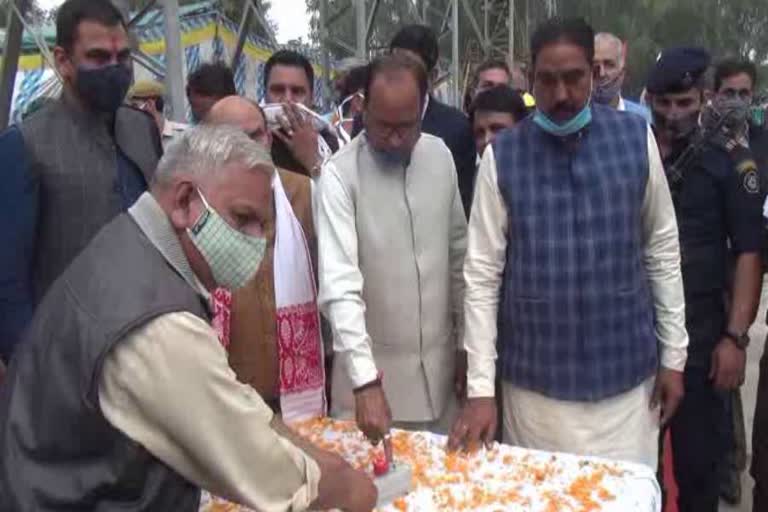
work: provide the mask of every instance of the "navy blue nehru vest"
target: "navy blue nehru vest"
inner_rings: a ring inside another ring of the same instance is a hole
[[[543,131],[529,118],[503,134],[494,143],[499,186],[509,212],[509,239],[499,315],[499,346],[503,379],[515,385],[559,400],[596,401],[628,391],[652,375],[658,366],[651,293],[643,261],[642,207],[649,174],[647,125],[641,117],[594,105],[592,123],[569,144]]]

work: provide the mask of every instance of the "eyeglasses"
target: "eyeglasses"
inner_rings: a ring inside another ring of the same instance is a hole
[[[421,123],[420,119],[414,122],[408,122],[396,124],[387,124],[376,120],[368,116],[366,119],[366,130],[368,134],[380,139],[389,139],[395,134],[402,139],[410,138],[420,131]]]

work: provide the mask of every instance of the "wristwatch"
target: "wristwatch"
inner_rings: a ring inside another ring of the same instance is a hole
[[[723,336],[730,339],[741,349],[745,349],[749,346],[750,340],[748,333],[745,332],[741,334],[739,334],[729,330],[724,330]]]

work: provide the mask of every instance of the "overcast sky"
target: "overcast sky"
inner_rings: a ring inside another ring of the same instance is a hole
[[[274,19],[278,26],[278,31],[277,38],[279,43],[284,43],[290,40],[308,36],[309,28],[309,16],[307,13],[305,0],[273,0],[271,9],[269,14]],[[38,0],[38,5],[44,9],[51,9],[63,3],[63,0]]]

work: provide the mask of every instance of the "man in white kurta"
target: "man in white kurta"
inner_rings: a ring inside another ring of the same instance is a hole
[[[463,278],[462,269],[466,243],[466,226],[451,153],[440,139],[420,132],[421,113],[427,85],[424,70],[407,57],[390,56],[373,63],[364,119],[367,130],[344,147],[324,168],[318,191],[318,216],[320,305],[332,325],[335,355],[331,405],[332,414],[343,417],[356,415],[360,429],[374,441],[384,436],[393,421],[406,428],[447,431],[455,408],[455,369],[462,325]]]

